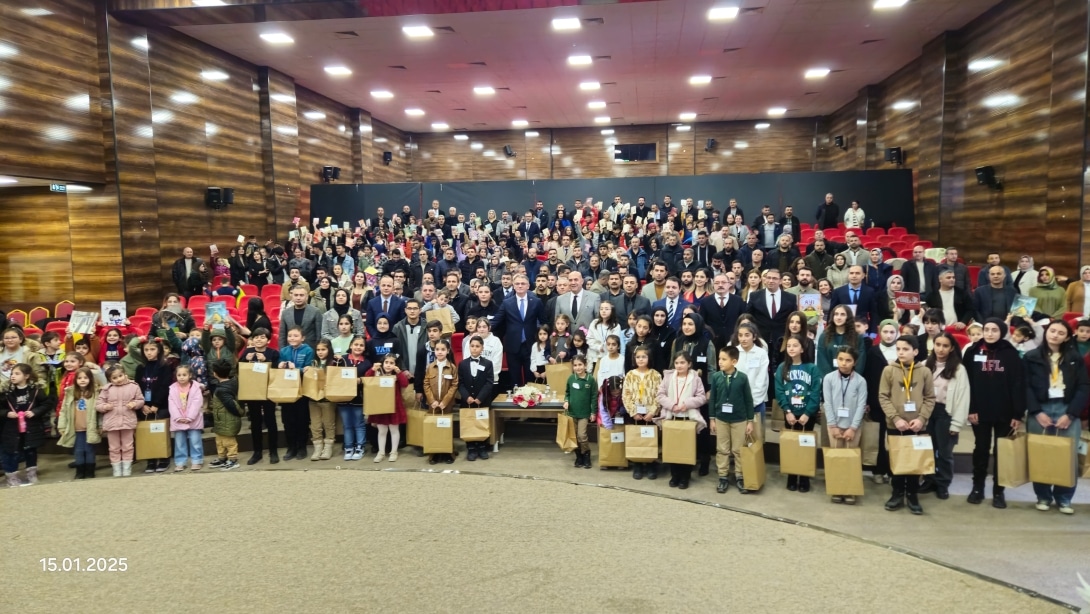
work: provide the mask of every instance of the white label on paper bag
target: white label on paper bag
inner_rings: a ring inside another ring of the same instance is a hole
[[[284,373],[284,379],[293,381],[299,379],[299,372],[296,370],[286,370]]]
[[[341,368],[341,379],[354,379],[356,376],[356,370],[352,368]]]
[[[913,437],[913,450],[933,450],[933,446],[932,441],[930,437]]]
[[[610,433],[610,439],[612,443],[621,443],[625,441],[625,436],[623,432]]]
[[[655,427],[640,427],[640,434],[641,438],[655,438]]]
[[[624,423],[624,418],[620,416],[618,416],[614,418],[614,423],[618,425],[623,425]]]
[[[816,447],[816,437],[813,435],[800,435],[798,439],[800,447]]]
[[[149,433],[162,433],[166,432],[166,424],[161,422],[157,422],[149,424]]]
[[[395,382],[395,378],[391,377],[379,377],[379,388],[390,388],[394,387]]]
[[[475,412],[475,418],[479,420],[484,420],[488,419],[488,409],[477,409]]]
[[[268,373],[268,365],[264,363],[253,363],[253,373]]]
[[[439,428],[451,428],[452,424],[451,418],[447,417],[441,417],[436,419],[436,426]]]

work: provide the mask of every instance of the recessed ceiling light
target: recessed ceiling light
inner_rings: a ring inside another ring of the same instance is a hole
[[[804,77],[807,79],[817,79],[826,77],[831,71],[829,68],[811,68],[805,71]]]
[[[552,21],[552,29],[560,31],[573,30],[577,30],[581,28],[581,22],[579,18],[554,18]]]
[[[333,65],[331,66],[327,66],[324,68],[325,72],[331,75],[338,76],[352,75],[352,70],[344,66],[338,65]]]
[[[18,183],[17,179],[10,177],[0,177],[0,184],[5,185],[13,184]]]
[[[148,49],[150,45],[146,37],[139,37],[132,39],[131,44],[136,47],[143,49]]]
[[[517,128],[524,127],[528,126],[528,121],[524,119],[517,119],[512,121],[512,126]]]
[[[873,8],[881,10],[886,9],[899,8],[907,4],[908,0],[875,0]]]
[[[206,70],[201,72],[202,78],[216,81],[229,79],[229,75],[225,72],[220,70]]]
[[[195,95],[189,92],[184,91],[180,91],[170,96],[172,101],[179,104],[191,104],[196,102],[200,99]]]
[[[580,90],[588,91],[601,89],[600,83],[596,81],[589,81],[585,82],[581,82],[579,86]]]
[[[326,116],[325,113],[318,111],[309,111],[304,113],[304,118],[312,120],[318,120],[325,119]]]
[[[384,137],[377,137],[373,139],[373,142],[378,143],[384,143],[388,142],[388,139]]]
[[[592,101],[588,103],[588,108],[593,109],[599,109],[604,108],[607,106],[605,101]]]
[[[681,125],[676,127],[677,132],[686,132],[691,130],[691,126],[687,125]]]
[[[42,8],[24,8],[20,10],[24,14],[30,16],[45,16],[53,14],[52,12],[46,9]]]
[[[267,42],[273,44],[290,44],[294,43],[294,39],[290,36],[284,33],[278,32],[262,33],[260,37]]]
[[[612,119],[608,116],[599,116],[594,118],[594,122],[600,124],[605,123],[609,123]]]
[[[898,101],[893,104],[892,108],[896,110],[908,110],[914,108],[916,105],[916,101],[903,100],[902,101]]]
[[[567,60],[569,65],[577,66],[581,66],[588,65],[592,64],[592,57],[588,55],[576,55],[572,56],[569,56]]]
[[[975,72],[978,71],[988,70],[996,67],[1002,64],[1002,60],[991,58],[984,58],[982,59],[974,60],[968,64],[968,69]]]
[[[434,34],[433,30],[427,26],[406,26],[402,28],[404,34],[412,38],[421,38],[432,37]]]
[[[739,8],[735,6],[727,6],[723,7],[715,7],[709,10],[707,16],[708,20],[721,20],[734,19],[739,14]]]
[[[762,130],[770,128],[770,123],[766,122],[756,123],[755,128],[759,130]]]
[[[694,112],[684,112],[679,114],[679,119],[683,121],[691,121],[695,119],[697,114]]]
[[[470,144],[472,150],[479,150],[483,149],[483,144],[478,142],[475,142]]]
[[[193,5],[199,7],[220,6],[224,6],[225,4],[224,0],[192,0]]]
[[[735,141],[734,146],[735,149],[745,149],[749,146],[747,142],[743,141]]]
[[[693,85],[702,85],[710,83],[713,78],[709,75],[695,75],[689,78],[689,83]]]
[[[615,131],[612,129],[603,129],[602,131],[601,129],[601,134],[605,136],[613,135]]]
[[[539,133],[536,131],[528,131],[524,133],[526,137],[538,137]]]
[[[782,107],[774,107],[768,109],[767,114],[772,117],[776,117],[783,116],[787,111],[787,109]]]
[[[449,125],[444,122],[435,122],[430,125],[433,130],[445,130],[449,129]]]
[[[422,109],[416,108],[406,108],[405,111],[406,115],[413,116],[422,116],[426,113]]]
[[[370,93],[373,98],[380,99],[388,99],[393,97],[392,91],[384,90],[372,90]]]
[[[454,135],[454,140],[463,141],[468,140],[468,135],[464,134],[458,134]]]
[[[478,86],[473,88],[474,93],[480,95],[491,95],[495,93],[495,89],[490,86]]]

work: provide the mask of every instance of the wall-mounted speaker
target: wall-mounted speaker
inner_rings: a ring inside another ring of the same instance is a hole
[[[234,188],[223,188],[222,193],[222,201],[223,205],[230,205],[234,204],[234,195],[235,191]]]
[[[389,165],[392,161],[392,152],[388,151],[384,151],[383,154],[383,162],[385,165]]]
[[[983,166],[975,169],[976,178],[979,185],[985,185],[997,190],[1002,190],[1002,183],[996,179],[994,166]]]
[[[706,142],[705,152],[709,152],[715,149],[717,145],[717,140],[713,138],[709,138]]]
[[[885,161],[899,165],[900,165],[904,162],[902,148],[898,147],[888,148],[885,151]]]
[[[223,198],[222,189],[218,187],[208,187],[206,190],[206,198],[205,196],[206,205],[215,209],[220,209],[223,205]]]
[[[840,135],[836,135],[838,136],[834,136],[834,146],[841,149],[846,149],[844,136]]]

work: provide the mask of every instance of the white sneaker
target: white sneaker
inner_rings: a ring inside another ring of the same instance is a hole
[[[363,452],[361,448],[355,448],[352,453],[350,460],[356,461],[361,460],[363,456]]]
[[[348,461],[353,460],[352,455],[353,457],[353,451],[350,449],[345,449],[344,454],[343,460]]]
[[[385,454],[382,452],[378,452],[380,453],[377,453],[373,460],[374,463],[378,463],[382,462],[385,458]]]
[[[388,458],[389,462],[395,462],[398,458],[398,454],[396,450],[390,453]]]
[[[1038,501],[1035,506],[1037,510],[1047,512],[1050,508],[1050,503],[1045,501]]]
[[[1059,506],[1059,511],[1066,515],[1070,515],[1074,514],[1074,510],[1070,503],[1060,503]]]

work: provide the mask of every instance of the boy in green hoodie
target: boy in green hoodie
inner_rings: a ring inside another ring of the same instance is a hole
[[[1080,355],[1085,358],[1090,352],[1090,319],[1085,319],[1077,321],[1076,332],[1076,339],[1077,349]]]
[[[126,375],[130,380],[135,381],[137,368],[147,363],[141,348],[141,341],[139,336],[135,335],[131,335],[126,344],[126,355],[118,361],[119,366],[123,369]]]
[[[563,406],[568,415],[574,419],[576,424],[576,438],[579,446],[576,454],[575,467],[591,468],[591,455],[587,432],[589,420],[596,408],[598,396],[597,384],[595,378],[587,372],[587,365],[585,357],[577,355],[572,360],[573,374],[569,376],[566,386],[566,400]]]
[[[744,485],[741,463],[740,450],[746,436],[752,434],[754,427],[754,403],[747,375],[735,368],[739,358],[738,347],[727,346],[719,350],[718,361],[719,370],[712,373],[710,379],[709,408],[714,418],[710,426],[711,434],[716,436],[716,462],[719,478],[717,492],[721,494],[728,491],[731,460],[735,461],[735,486],[741,494],[749,494]]]

